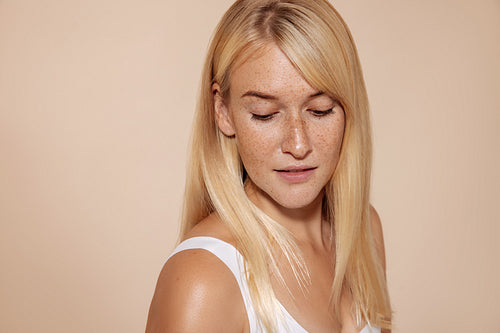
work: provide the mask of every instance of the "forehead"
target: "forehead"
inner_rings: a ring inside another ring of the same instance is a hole
[[[304,78],[287,57],[275,44],[270,43],[261,48],[246,51],[240,58],[230,76],[230,89],[233,94],[244,93],[249,90],[261,91],[270,94],[284,94],[288,95],[305,94],[309,95],[318,92]]]

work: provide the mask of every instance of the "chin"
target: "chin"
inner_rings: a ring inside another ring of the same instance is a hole
[[[270,187],[256,185],[252,182],[248,182],[246,188],[247,194],[258,207],[265,211],[272,207],[279,210],[294,210],[307,209],[319,203],[321,205],[324,192],[321,188],[310,187],[306,188],[283,188],[278,189]]]
[[[321,201],[323,196],[321,192],[313,194],[309,193],[308,194],[300,193],[292,193],[286,194],[281,197],[270,198],[277,204],[283,208],[291,210],[305,209],[308,208],[313,204],[318,202],[319,199],[321,203]]]

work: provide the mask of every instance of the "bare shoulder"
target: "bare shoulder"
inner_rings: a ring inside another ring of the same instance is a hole
[[[213,254],[203,249],[191,249],[177,253],[168,260],[161,271],[150,308],[146,330],[147,333],[172,332],[240,332],[244,331],[247,320],[244,304],[237,282],[229,268]]]
[[[370,205],[370,222],[373,235],[376,240],[380,240],[380,237],[384,238],[383,237],[382,225],[380,217],[373,205]]]
[[[236,245],[233,237],[228,228],[223,224],[218,216],[214,212],[207,217],[198,223],[187,235],[184,239],[195,237],[204,236],[217,238],[221,240],[231,244],[234,246]]]
[[[384,269],[386,268],[385,251],[383,232],[381,220],[379,215],[375,208],[370,204],[370,221],[371,231],[373,236],[374,242],[379,258]]]
[[[386,272],[386,265],[385,250],[383,233],[381,220],[379,214],[371,204],[370,207],[370,224],[376,250],[381,264],[385,275]],[[389,333],[392,331],[389,329],[382,329],[381,332],[384,333]]]

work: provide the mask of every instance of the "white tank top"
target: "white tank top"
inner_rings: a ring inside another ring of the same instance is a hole
[[[264,329],[260,327],[251,299],[247,283],[244,272],[244,260],[241,254],[230,244],[216,238],[210,237],[193,237],[181,242],[174,250],[167,260],[176,254],[182,251],[192,249],[203,249],[210,252],[219,258],[232,272],[239,286],[245,306],[248,318],[251,333],[265,333]],[[278,320],[278,332],[303,333],[308,333],[287,311],[279,302],[283,315],[284,321]],[[380,328],[366,326],[358,333],[380,333]]]

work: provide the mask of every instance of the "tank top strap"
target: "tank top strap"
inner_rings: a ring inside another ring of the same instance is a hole
[[[177,246],[167,260],[179,252],[192,249],[201,249],[209,251],[221,260],[232,272],[238,284],[245,306],[250,327],[250,332],[261,332],[261,331],[257,323],[255,311],[253,307],[245,274],[244,261],[242,256],[235,247],[228,243],[216,238],[202,236],[204,237],[195,237],[186,239]]]

